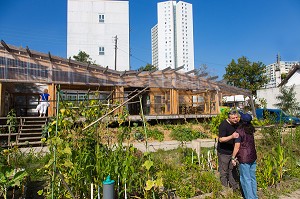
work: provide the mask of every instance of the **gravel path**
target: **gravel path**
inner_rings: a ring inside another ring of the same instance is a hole
[[[289,194],[283,195],[278,198],[281,199],[300,199],[300,189],[298,190],[297,190]]]

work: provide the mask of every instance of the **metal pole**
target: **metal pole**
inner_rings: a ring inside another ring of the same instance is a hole
[[[118,40],[117,35],[113,38],[115,38],[115,70],[117,70],[117,38]]]
[[[51,198],[54,199],[54,183],[56,172],[56,145],[54,145],[53,148],[54,153],[53,170],[53,174],[51,184]],[[59,107],[60,91],[60,85],[58,85],[59,89],[58,87],[57,96],[56,113],[56,123],[55,136],[57,136],[58,126],[58,121]]]

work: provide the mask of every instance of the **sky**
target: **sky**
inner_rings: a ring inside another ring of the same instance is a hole
[[[275,62],[277,53],[279,53],[282,61],[300,61],[300,0],[184,0],[193,5],[194,41],[195,69],[205,65],[210,76],[218,75],[220,80],[225,73],[225,69],[232,59],[236,60],[244,55],[252,62],[261,62],[267,65]],[[0,39],[11,45],[19,47],[28,47],[33,50],[66,58],[67,54],[67,0],[0,0]],[[151,62],[151,29],[157,22],[157,3],[163,0],[129,0],[130,24],[130,61],[131,69],[135,70]]]

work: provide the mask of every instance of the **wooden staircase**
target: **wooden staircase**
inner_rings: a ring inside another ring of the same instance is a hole
[[[21,118],[19,132],[15,145],[20,146],[42,146],[42,144],[43,144],[41,140],[42,138],[42,133],[44,125],[46,125],[48,120],[48,117],[23,117],[25,118]]]

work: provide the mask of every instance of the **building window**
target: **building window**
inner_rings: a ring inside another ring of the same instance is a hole
[[[99,55],[104,55],[105,54],[105,50],[104,47],[99,47]]]
[[[104,23],[104,18],[105,20],[104,14],[99,14],[99,21],[100,23]]]

